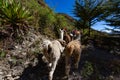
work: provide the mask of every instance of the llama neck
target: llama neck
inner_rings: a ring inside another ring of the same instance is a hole
[[[69,34],[65,31],[64,33],[66,37],[68,35]]]
[[[61,38],[63,41],[64,32],[65,31],[61,30],[60,36],[60,40]]]
[[[76,36],[76,40],[82,41],[81,40],[81,34],[80,34]]]

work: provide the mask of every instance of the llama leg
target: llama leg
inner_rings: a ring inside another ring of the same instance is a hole
[[[80,53],[74,56],[75,64],[74,63],[75,69],[78,69],[79,65],[80,57]]]
[[[68,77],[69,77],[69,74],[71,66],[71,55],[73,54],[74,48],[72,47],[68,47],[66,50],[66,55],[65,56],[66,62],[65,69],[66,67],[65,71],[66,70],[65,72]]]
[[[69,76],[70,68],[70,56],[66,56],[66,62],[65,69],[65,73],[68,77]]]
[[[52,63],[51,69],[49,73],[49,80],[52,80],[53,76],[53,74],[55,70],[58,60],[56,58]]]

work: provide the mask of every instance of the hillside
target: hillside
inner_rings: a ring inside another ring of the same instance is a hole
[[[53,40],[59,38],[59,29],[62,28],[67,27],[70,31],[74,29],[75,28],[75,24],[74,23],[76,20],[69,16],[65,14],[61,13],[56,13],[49,8],[44,2],[44,0],[21,0],[17,1],[22,5],[17,6],[16,2],[10,3],[15,5],[15,10],[12,6],[13,10],[8,16],[11,15],[16,17],[11,17],[9,18],[0,13],[0,15],[2,15],[5,17],[0,18],[0,80],[47,80],[48,77],[47,77],[49,69],[48,69],[47,65],[42,58],[43,54],[42,49],[42,44],[45,39]],[[108,34],[96,31],[97,30],[92,30],[91,33],[91,38],[88,38],[85,34],[82,38],[82,49],[83,49],[80,62],[79,65],[78,73],[72,73],[71,71],[70,75],[69,80],[119,80],[120,78],[120,51],[119,49],[120,45],[119,38],[114,38],[109,36]],[[54,80],[65,80],[67,79],[64,79],[65,63],[64,54],[60,59],[54,74]],[[31,13],[29,14],[24,17],[20,18],[21,16],[19,13],[18,15],[16,10],[19,8],[23,17],[27,12]],[[0,8],[1,12],[3,10],[3,11],[8,10],[9,12],[11,6],[10,6],[8,2],[9,7],[6,7],[5,10]],[[13,21],[15,25],[14,25],[9,21]]]
[[[62,15],[69,20],[69,21],[74,23],[76,20],[72,17],[64,13],[57,13],[58,15]]]

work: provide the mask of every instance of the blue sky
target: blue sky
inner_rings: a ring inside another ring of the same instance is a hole
[[[72,12],[72,11],[74,7],[75,0],[67,0],[69,1],[63,0],[45,0],[45,1],[51,9],[52,9],[57,13],[65,13],[69,15],[70,16],[74,17],[75,19],[75,16]],[[107,24],[106,26],[104,21],[100,21],[102,22],[99,22],[92,26],[93,29],[101,31],[102,30],[106,27],[108,27]]]
[[[75,0],[67,0],[69,1],[63,0],[45,0],[45,1],[48,5],[50,7],[57,13],[58,12],[65,13],[73,17],[74,15],[72,13],[73,8]]]

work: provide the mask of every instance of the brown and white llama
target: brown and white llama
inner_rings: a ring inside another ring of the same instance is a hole
[[[53,79],[53,75],[56,68],[56,66],[58,62],[58,61],[60,58],[62,51],[63,53],[64,47],[63,45],[65,45],[65,41],[60,39],[57,40],[53,40],[53,41],[48,40],[44,40],[43,43],[43,54],[47,60],[50,68],[49,76],[49,80],[52,80]]]
[[[72,41],[72,36],[67,32],[68,31],[64,29],[60,29],[60,39],[65,40],[67,44],[71,41]]]
[[[77,69],[78,69],[80,58],[82,49],[81,40],[81,32],[77,30],[76,30],[74,34],[71,33],[72,37],[72,39],[70,36],[67,32],[67,31],[63,29],[64,30],[59,31],[62,33],[60,33],[61,35],[61,39],[65,40],[67,44],[65,48],[64,55],[65,53],[65,73],[68,77],[69,75],[69,74],[71,66],[71,57],[75,58],[74,59],[74,68]],[[63,38],[64,35],[65,38]]]
[[[65,48],[65,54],[64,52],[65,56],[65,73],[68,77],[69,75],[69,74],[71,66],[71,57],[74,58],[74,68],[77,69],[78,69],[80,59],[82,48],[81,41],[80,43],[81,37],[81,35],[79,31],[76,31],[74,35],[73,34],[74,40],[69,41],[67,44]],[[70,39],[67,37],[66,37],[66,38]],[[64,36],[66,35],[65,33]],[[65,31],[64,30],[64,32],[65,32]],[[64,39],[64,38],[63,37],[63,39]],[[65,39],[65,41],[66,41],[66,40]]]
[[[71,58],[73,58],[74,62],[73,61],[74,69],[78,70],[76,69],[78,69],[80,59],[82,48],[81,44],[79,40],[74,40],[70,42],[69,42],[66,47],[65,50],[65,73],[68,77],[69,75],[69,74],[71,66]]]

